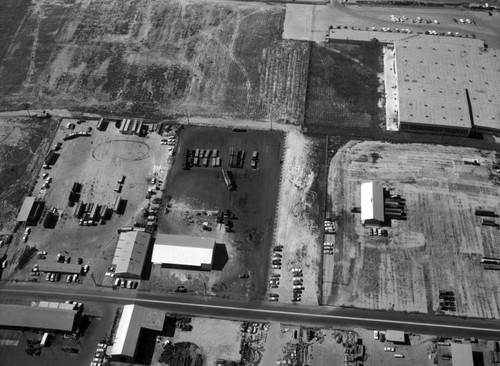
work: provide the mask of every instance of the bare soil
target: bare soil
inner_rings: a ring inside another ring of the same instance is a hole
[[[397,144],[352,141],[337,152],[330,165],[329,180],[329,212],[337,221],[336,252],[329,282],[332,286],[324,292],[329,304],[401,311],[439,313],[439,291],[454,291],[456,299],[456,312],[445,312],[450,314],[490,318],[499,318],[497,291],[499,280],[496,271],[484,271],[480,262],[481,256],[497,256],[499,243],[495,228],[482,226],[480,218],[473,215],[476,208],[484,208],[497,211],[498,190],[496,174],[492,167],[497,162],[493,151],[419,144]],[[392,221],[387,238],[369,235],[369,229],[361,225],[360,216],[350,211],[355,207],[360,207],[360,182],[376,181],[406,199],[407,221]],[[462,159],[479,159],[481,166],[465,165]]]
[[[34,3],[7,1],[0,3],[0,14],[11,14],[8,21],[0,23],[3,45],[0,49],[0,108],[21,108],[26,101],[34,106],[52,107],[143,116],[169,116],[190,115],[285,120],[295,123],[303,120],[309,53],[309,44],[280,40],[285,10],[281,5],[275,6],[262,3],[237,3],[182,0],[178,1],[146,0],[75,2],[70,5],[63,1],[41,0]]]
[[[365,128],[376,128],[384,114],[377,104],[381,96],[379,90],[379,74],[383,72],[382,53],[382,47],[374,43],[358,45],[330,42],[320,45],[315,43],[311,44],[311,56],[308,85],[305,125],[326,125],[332,127]]]

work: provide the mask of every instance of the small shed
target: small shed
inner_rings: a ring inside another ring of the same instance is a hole
[[[386,340],[389,341],[397,343],[404,343],[405,341],[405,335],[404,331],[388,330],[386,332]]]

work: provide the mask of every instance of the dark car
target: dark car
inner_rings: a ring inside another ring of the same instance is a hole
[[[187,289],[183,286],[178,286],[176,290],[175,291],[175,292],[182,293],[186,293],[187,291]]]

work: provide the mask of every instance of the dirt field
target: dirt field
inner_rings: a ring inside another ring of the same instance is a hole
[[[217,319],[201,318],[192,318],[191,323],[193,327],[193,331],[187,332],[176,329],[174,337],[161,337],[162,341],[169,340],[175,343],[182,342],[191,342],[195,344],[200,348],[205,360],[203,365],[215,365],[218,358],[230,361],[238,361],[241,357],[239,352],[241,337],[240,328],[241,322]],[[157,345],[151,364],[153,366],[159,366],[164,364],[158,361],[162,351],[161,343]],[[224,337],[213,337],[214,334],[220,335],[224,334]]]
[[[203,116],[287,120],[295,124],[303,120],[309,44],[280,40],[285,7],[268,5],[264,3],[219,3],[185,0],[166,2],[161,0],[93,1],[60,1],[42,0],[32,4],[10,0],[0,3],[0,14],[10,13],[8,21],[0,23],[0,31],[4,46],[0,50],[0,108],[20,108],[27,101],[35,106],[63,108],[111,113],[133,114],[139,116],[174,116],[190,114]]]
[[[73,262],[79,257],[83,258],[85,264],[90,264],[91,270],[87,276],[82,277],[83,286],[91,286],[102,283],[106,270],[110,265],[118,239],[117,228],[132,226],[137,219],[141,217],[141,209],[150,201],[145,198],[151,177],[155,176],[164,180],[169,166],[167,146],[160,145],[161,136],[155,133],[142,137],[120,134],[114,123],[110,123],[106,131],[95,130],[96,121],[77,125],[75,131],[86,131],[88,127],[93,128],[92,136],[88,137],[84,136],[71,140],[63,141],[62,137],[69,133],[66,127],[67,123],[77,121],[65,119],[60,125],[54,141],[63,142],[59,157],[54,165],[48,170],[42,169],[34,187],[33,195],[45,201],[45,209],[37,226],[33,226],[26,245],[49,252],[46,261],[56,261],[56,254],[60,252],[73,258]],[[95,203],[113,208],[117,194],[114,190],[118,181],[124,174],[126,178],[120,193],[126,202],[124,214],[113,213],[111,218],[105,225],[87,226],[80,226],[78,218],[74,216],[75,206],[69,206],[68,198],[75,181],[83,185],[80,199],[85,203]],[[7,270],[13,274],[17,280],[29,280],[30,276],[30,264],[24,270],[16,272],[16,260],[24,246],[19,244]],[[45,214],[53,207],[57,209],[60,217],[54,229],[46,228],[42,225]],[[48,189],[42,189],[42,173],[47,173],[52,180]],[[64,282],[56,283],[46,282],[40,277],[45,286],[78,286],[77,284]],[[39,261],[34,258],[31,264]],[[41,169],[41,163],[36,168]]]
[[[192,235],[215,238],[218,243],[225,244],[228,258],[227,263],[221,258],[216,258],[213,266],[219,269],[211,273],[192,271],[163,269],[154,267],[150,282],[151,289],[172,290],[182,283],[191,291],[220,296],[262,298],[266,290],[265,282],[269,264],[260,260],[268,254],[271,243],[279,182],[282,136],[280,132],[249,131],[245,132],[235,132],[229,129],[194,127],[187,127],[182,130],[178,146],[178,154],[169,176],[165,190],[165,205],[169,203],[168,213],[159,216],[159,232]],[[186,149],[217,149],[221,158],[221,167],[194,167],[183,171]],[[232,232],[225,232],[224,225],[216,224],[216,211],[229,209],[234,215]],[[232,146],[236,150],[244,150],[246,154],[244,168],[229,168],[229,150]],[[230,192],[223,180],[221,168],[232,171],[237,188]],[[259,155],[257,169],[252,169],[250,163],[253,151],[257,151]],[[213,231],[203,231],[202,222],[210,222]],[[240,279],[239,275],[245,273],[251,276],[247,279]],[[222,272],[218,266],[223,265]]]
[[[473,149],[415,144],[396,144],[351,141],[332,158],[328,180],[329,208],[331,216],[337,220],[336,253],[330,278],[324,280],[332,286],[325,289],[325,297],[331,305],[347,305],[376,309],[390,309],[398,311],[439,312],[439,291],[454,291],[456,299],[456,312],[445,312],[452,314],[490,318],[499,318],[499,300],[496,289],[500,283],[498,275],[495,271],[484,271],[479,260],[483,256],[498,256],[499,239],[495,228],[482,226],[480,218],[474,216],[474,210],[479,207],[498,211],[498,187],[495,183],[497,178],[492,165],[496,163],[494,152]],[[369,229],[362,227],[359,214],[351,213],[352,208],[360,206],[360,182],[375,180],[406,199],[407,221],[393,221],[387,238],[369,235]],[[462,159],[478,159],[482,166],[466,165]]]
[[[299,132],[291,132],[286,135],[283,169],[277,212],[277,225],[275,231],[275,244],[283,245],[282,258],[282,268],[271,272],[280,274],[280,288],[270,288],[268,292],[278,294],[280,302],[290,303],[292,298],[293,277],[291,268],[299,268],[303,270],[304,287],[301,303],[305,305],[317,305],[320,298],[318,291],[318,280],[321,273],[321,248],[318,244],[320,240],[324,201],[323,193],[325,189],[321,166],[322,162],[319,158],[324,148],[320,140],[307,137]]]
[[[351,128],[376,128],[380,123],[384,113],[379,107],[378,103],[381,97],[379,90],[379,75],[383,72],[382,53],[381,45],[373,44],[354,45],[330,42],[322,45],[312,44],[311,49],[311,59],[309,73],[305,124],[307,128],[311,125],[328,125],[338,128],[346,127]]]
[[[13,230],[18,211],[26,195],[32,188],[33,179],[36,175],[49,149],[58,122],[54,120],[42,120],[18,117],[20,118],[0,118],[0,209],[2,213],[0,223],[0,231],[4,234]]]

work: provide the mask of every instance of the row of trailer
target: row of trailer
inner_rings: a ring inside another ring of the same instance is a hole
[[[111,217],[112,209],[107,205],[100,205],[96,203],[84,203],[83,201],[79,201],[75,208],[74,215],[76,218],[80,219],[80,226],[89,226],[97,224],[99,222],[103,223],[103,221],[108,219]],[[119,195],[120,201],[121,199]]]
[[[219,155],[219,150],[215,149],[192,149],[194,150],[187,149],[185,167],[197,167],[202,166],[207,167],[211,166],[213,167],[217,167],[221,166],[221,158]]]
[[[140,135],[143,127],[143,121],[137,120],[127,119],[123,119],[121,122],[119,130],[120,133],[125,134],[134,135],[132,134],[139,135]]]

